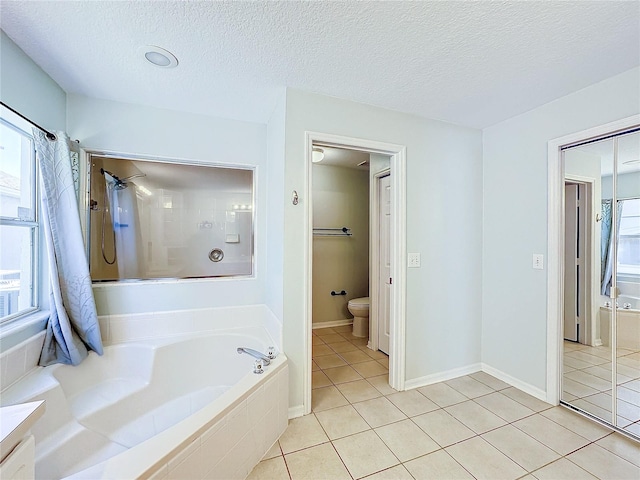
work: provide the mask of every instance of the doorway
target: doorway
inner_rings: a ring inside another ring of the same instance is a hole
[[[596,242],[593,218],[592,193],[595,179],[573,175],[565,174],[564,196],[565,200],[564,215],[565,219],[564,244],[564,318],[563,322],[564,340],[584,344],[594,345],[597,341],[591,334],[593,330],[592,279],[593,273],[592,262],[594,256],[590,253]]]
[[[390,184],[387,191],[389,195],[389,216],[388,269],[390,273],[388,288],[389,300],[388,345],[388,385],[397,390],[404,390],[405,365],[404,361],[405,327],[405,290],[406,266],[404,260],[406,256],[406,231],[405,210],[406,206],[405,147],[397,145],[327,134],[306,132],[307,155],[306,170],[308,199],[306,207],[306,222],[309,241],[307,243],[306,310],[307,364],[305,370],[305,413],[310,413],[312,405],[311,401],[313,370],[316,366],[312,359],[313,321],[313,221],[314,203],[312,177],[312,158],[313,148],[336,148],[357,151],[374,156],[378,155],[388,158],[389,166],[387,176]],[[374,353],[383,355],[378,349],[379,340],[377,333],[379,329],[376,321],[372,321],[369,333],[369,340],[365,348]],[[380,278],[377,271],[381,268],[374,260],[376,249],[372,249],[371,279]],[[370,305],[370,315],[376,316],[378,295],[369,295],[373,300]],[[377,220],[372,222],[371,231],[377,233]],[[370,292],[376,292],[378,288],[374,281],[370,286]],[[376,189],[371,188],[372,201],[377,199]],[[371,237],[371,243],[378,242],[374,233]],[[372,185],[376,185],[378,181],[377,177]]]

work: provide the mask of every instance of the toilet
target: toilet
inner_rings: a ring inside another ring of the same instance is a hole
[[[348,308],[350,312],[354,317],[353,322],[353,329],[352,334],[356,337],[369,337],[369,297],[362,297],[360,298],[351,299],[348,303]]]

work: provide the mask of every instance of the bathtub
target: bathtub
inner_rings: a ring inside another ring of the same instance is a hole
[[[618,306],[622,307],[626,304],[630,306],[630,309],[635,310],[640,310],[640,298],[635,296],[630,295],[620,294],[617,300]]]
[[[630,309],[616,308],[617,316],[616,315],[617,330],[617,347],[633,350],[640,350],[640,309]],[[604,346],[610,346],[611,324],[611,308],[602,306],[600,308],[601,338]]]
[[[56,365],[32,370],[16,383],[2,392],[2,406],[37,400],[46,400],[46,413],[31,430],[36,442],[36,479],[78,479],[195,478],[244,479],[286,428],[288,408],[288,368],[286,356],[281,353],[260,375],[252,373],[254,358],[235,352],[239,345],[265,352],[272,341],[265,328],[253,326],[214,332],[138,340],[107,346],[102,358],[93,353],[79,366]]]

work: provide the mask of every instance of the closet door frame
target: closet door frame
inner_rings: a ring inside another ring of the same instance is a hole
[[[548,235],[547,303],[547,359],[546,400],[553,405],[559,405],[562,385],[562,366],[563,344],[560,340],[563,327],[564,255],[564,168],[562,158],[562,150],[571,146],[609,136],[613,136],[635,128],[640,128],[640,115],[635,115],[623,119],[548,141]],[[616,384],[615,362],[613,362],[612,375],[612,386]],[[612,351],[615,352],[615,340],[612,339]],[[615,423],[615,415],[611,418]]]

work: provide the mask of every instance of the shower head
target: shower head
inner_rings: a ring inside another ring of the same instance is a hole
[[[135,178],[142,177],[146,177],[146,174],[141,173],[132,175],[124,178],[120,178],[114,174],[102,168],[100,170],[101,174],[103,174],[107,180],[112,182],[112,188],[116,190],[121,190],[127,188],[129,185],[128,180]]]
[[[101,167],[100,172],[103,175],[108,175],[114,179],[115,181],[119,181],[121,179],[114,174],[109,171],[106,170],[102,168]]]
[[[123,180],[127,179],[121,179],[114,174],[102,168],[101,167],[100,171],[115,191],[116,190],[121,190],[127,188],[128,184]]]

